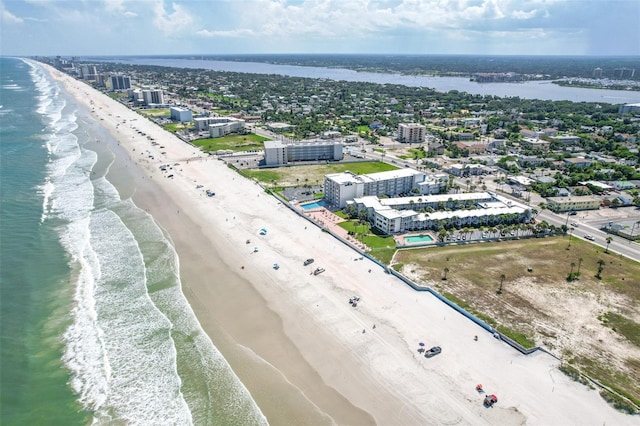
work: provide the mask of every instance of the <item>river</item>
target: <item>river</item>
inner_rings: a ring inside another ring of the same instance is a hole
[[[182,59],[178,58],[156,58],[144,57],[98,58],[102,61],[124,63],[134,65],[150,65],[180,68],[205,69],[219,71],[278,75],[342,81],[405,85],[411,87],[425,87],[444,92],[455,90],[480,95],[492,95],[502,97],[519,97],[525,99],[533,99],[580,102],[599,102],[611,104],[640,103],[640,91],[631,91],[566,87],[560,86],[549,81],[534,81],[519,83],[475,83],[464,77],[446,77],[418,76],[387,73],[362,72],[341,68],[312,67],[251,62]]]

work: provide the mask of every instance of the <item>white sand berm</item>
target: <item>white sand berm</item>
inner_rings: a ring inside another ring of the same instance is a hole
[[[170,234],[180,257],[182,287],[202,326],[222,352],[272,424],[362,424],[401,425],[450,424],[581,424],[637,424],[637,417],[626,416],[609,407],[596,392],[571,380],[558,370],[558,361],[541,352],[525,357],[427,293],[417,293],[369,260],[355,260],[357,253],[320,230],[265,193],[257,184],[236,174],[222,162],[206,156],[128,108],[71,77],[49,68],[52,74],[80,104],[86,105],[144,171],[133,200],[151,213]],[[492,409],[485,408],[475,386],[479,383],[500,399]],[[417,352],[419,342],[443,347],[443,353],[427,360]],[[161,164],[173,164],[172,179],[158,169]],[[347,302],[353,294],[362,298],[356,309]],[[315,277],[309,273],[319,265],[327,271]],[[304,259],[314,257],[313,265],[303,266]],[[210,188],[217,193],[208,198],[203,190]],[[160,143],[153,147],[147,135]],[[262,227],[267,229],[267,235],[258,235]],[[279,270],[271,268],[277,261]]]

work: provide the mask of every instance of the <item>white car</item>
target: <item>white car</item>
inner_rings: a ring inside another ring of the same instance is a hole
[[[578,224],[574,222],[574,223],[569,224],[573,227],[579,227],[579,225]]]
[[[596,240],[595,239],[592,235],[588,234],[587,234],[583,237],[586,239],[592,241]]]

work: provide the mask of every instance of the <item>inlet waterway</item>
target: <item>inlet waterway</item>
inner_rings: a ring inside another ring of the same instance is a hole
[[[201,69],[230,72],[264,74],[273,74],[287,76],[355,82],[365,82],[381,84],[395,84],[413,87],[423,87],[445,92],[456,90],[477,95],[491,95],[501,97],[518,97],[524,99],[534,99],[558,101],[587,102],[598,102],[610,104],[640,103],[640,91],[633,91],[568,87],[560,86],[549,81],[534,81],[518,83],[479,83],[471,81],[465,77],[442,77],[406,75],[389,73],[362,72],[341,68],[312,67],[251,62],[224,61],[195,59],[142,57],[99,58],[100,61],[125,63],[132,65],[148,65],[179,68]]]

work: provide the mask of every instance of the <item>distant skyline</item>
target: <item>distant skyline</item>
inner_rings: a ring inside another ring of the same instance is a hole
[[[0,54],[4,56],[61,55],[239,54],[304,53],[534,55],[640,56],[640,0],[263,0],[166,1],[162,0],[0,0]]]

